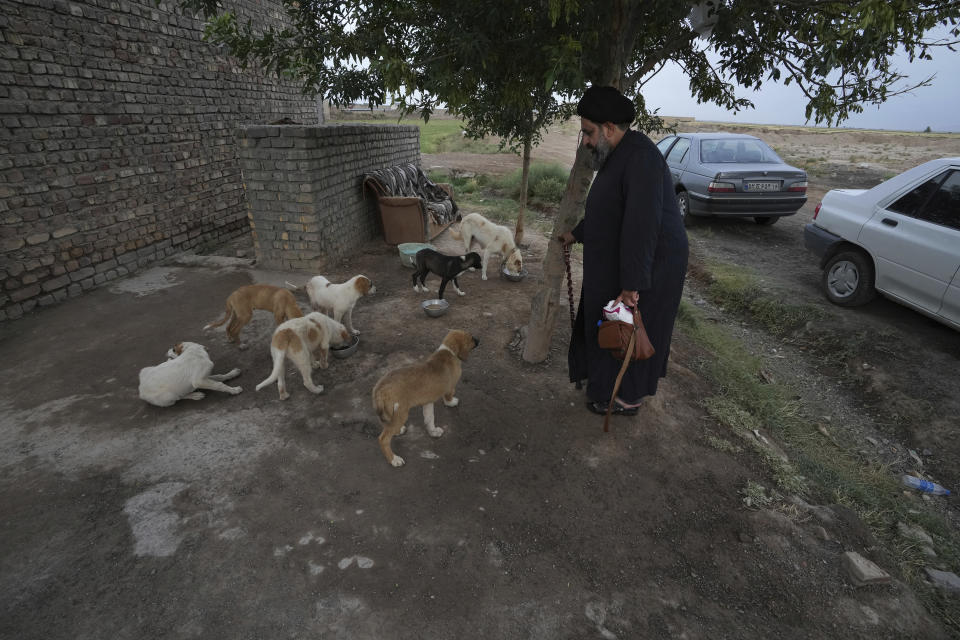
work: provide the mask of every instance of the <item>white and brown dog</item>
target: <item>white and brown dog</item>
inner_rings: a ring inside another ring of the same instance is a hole
[[[151,404],[162,407],[171,406],[181,399],[201,400],[205,395],[197,389],[226,392],[235,395],[241,393],[242,388],[225,385],[224,381],[240,376],[240,370],[235,368],[228,373],[216,375],[212,373],[214,365],[203,345],[191,342],[180,342],[167,352],[168,360],[158,365],[143,368],[139,373],[139,398]]]
[[[466,250],[469,252],[473,241],[477,241],[482,249],[482,263],[481,276],[483,280],[487,280],[487,267],[490,256],[496,254],[500,255],[508,272],[515,274],[521,273],[523,267],[521,253],[515,244],[513,232],[507,227],[495,224],[476,212],[463,217],[458,232],[451,229],[451,234],[462,239]]]
[[[258,391],[276,380],[281,401],[289,397],[285,383],[285,359],[288,357],[294,362],[301,374],[305,387],[314,393],[322,393],[323,386],[314,384],[312,378],[312,370],[317,367],[325,369],[328,367],[330,346],[348,345],[351,337],[344,325],[319,312],[312,312],[303,317],[286,321],[276,328],[271,341],[271,352],[273,367],[271,374],[255,387]],[[318,359],[314,360],[314,353]]]
[[[453,330],[448,332],[440,347],[424,361],[390,371],[377,382],[372,393],[373,406],[382,424],[382,431],[378,438],[382,453],[392,466],[397,467],[404,465],[404,459],[394,454],[390,445],[392,437],[405,432],[409,412],[413,407],[422,406],[425,425],[429,435],[435,438],[443,435],[443,429],[434,425],[434,403],[441,398],[447,407],[457,406],[460,402],[455,396],[456,387],[461,376],[461,362],[466,360],[471,350],[478,346],[479,341],[466,331]]]
[[[222,319],[208,323],[203,329],[206,330],[220,326],[229,321],[226,331],[229,341],[236,342],[243,327],[250,322],[254,310],[266,310],[272,312],[277,326],[286,320],[304,316],[291,292],[281,287],[263,284],[256,284],[241,287],[232,292],[225,302],[225,313]]]
[[[343,283],[337,284],[332,283],[323,276],[314,276],[304,287],[308,295],[313,310],[325,312],[338,322],[342,322],[353,335],[359,335],[359,331],[352,326],[352,312],[355,305],[361,297],[375,293],[376,288],[368,277],[360,274]]]

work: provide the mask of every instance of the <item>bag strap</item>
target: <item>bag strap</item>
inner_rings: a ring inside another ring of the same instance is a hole
[[[612,394],[609,402],[608,407],[604,420],[604,432],[609,432],[609,420],[615,401],[616,396],[621,384],[624,374],[630,363],[632,356],[636,339],[636,329],[631,334],[628,346],[624,356],[622,364],[617,376]],[[636,318],[636,309],[634,312]]]

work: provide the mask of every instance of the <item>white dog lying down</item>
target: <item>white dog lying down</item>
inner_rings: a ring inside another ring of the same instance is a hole
[[[223,381],[232,379],[240,375],[240,370],[236,368],[225,374],[215,375],[211,373],[214,365],[203,345],[191,342],[183,342],[177,344],[167,352],[168,360],[158,365],[142,368],[139,374],[139,398],[151,404],[162,407],[170,406],[181,399],[201,400],[205,395],[196,389],[203,389],[230,393],[235,395],[241,393],[242,388],[225,385]]]
[[[368,277],[360,274],[343,283],[337,284],[331,283],[325,276],[315,276],[304,286],[310,300],[311,306],[314,311],[322,311],[332,317],[335,321],[340,322],[354,335],[359,335],[359,331],[352,326],[352,311],[359,298],[376,292],[376,288]],[[287,281],[287,285],[294,289],[298,288]]]
[[[312,368],[327,368],[329,347],[350,344],[350,335],[342,324],[319,312],[313,312],[303,317],[288,320],[277,327],[271,341],[271,352],[273,367],[271,374],[256,386],[257,391],[275,381],[277,382],[280,399],[284,400],[289,397],[285,384],[285,359],[288,355],[296,365],[301,374],[305,387],[313,393],[322,393],[323,385],[314,385],[312,378]],[[318,356],[318,361],[313,360],[314,351]]]
[[[519,274],[522,270],[522,256],[520,251],[515,245],[513,232],[508,227],[494,224],[478,213],[473,213],[463,217],[460,226],[459,233],[450,228],[453,238],[462,238],[466,252],[470,252],[472,240],[476,240],[482,248],[482,279],[487,281],[487,264],[491,255],[499,254],[502,258],[509,273]]]

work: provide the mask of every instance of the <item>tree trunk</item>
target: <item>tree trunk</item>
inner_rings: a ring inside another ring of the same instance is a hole
[[[515,229],[515,244],[520,245],[523,239],[524,225],[524,216],[527,205],[529,174],[531,151],[531,140],[528,138],[524,140],[524,145],[522,163],[522,172],[520,190],[520,207]]]
[[[580,145],[559,209],[543,266],[543,279],[531,302],[531,315],[525,330],[522,358],[527,362],[541,362],[546,359],[556,322],[557,314],[561,307],[561,293],[565,269],[562,254],[562,245],[557,239],[559,234],[572,229],[584,212],[586,196],[594,173],[585,163],[587,149]],[[601,43],[593,54],[585,53],[584,59],[593,65],[584,69],[586,76],[597,86],[614,86],[620,88],[629,55],[632,51],[638,27],[636,23],[638,0],[616,0],[607,6],[607,12],[600,17],[610,25],[611,37]]]
[[[593,176],[593,170],[588,167],[585,161],[588,152],[582,145],[578,151],[554,225],[553,231],[543,263],[543,279],[531,302],[531,314],[526,330],[522,358],[528,362],[541,362],[547,358],[558,311],[564,302],[561,295],[563,280],[566,273],[561,243],[557,239],[560,234],[573,228],[583,214],[587,191]]]

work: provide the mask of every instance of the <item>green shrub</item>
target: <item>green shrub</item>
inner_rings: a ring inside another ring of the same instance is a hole
[[[569,171],[560,165],[551,163],[531,163],[528,179],[528,187],[527,192],[528,200],[536,199],[544,202],[559,203],[565,189]],[[506,193],[509,197],[519,200],[522,175],[522,169],[518,169],[513,172],[496,180],[493,187]]]
[[[566,179],[561,179],[551,176],[544,176],[531,184],[530,193],[530,198],[546,202],[558,204],[561,200],[566,187]]]

